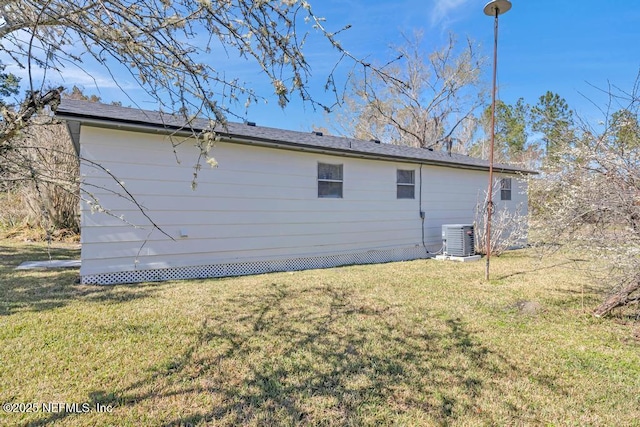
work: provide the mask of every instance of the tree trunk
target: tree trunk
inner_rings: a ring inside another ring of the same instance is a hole
[[[628,284],[619,291],[608,298],[598,307],[594,311],[594,315],[597,317],[601,317],[607,315],[614,309],[625,305],[631,302],[638,301],[640,300],[640,296],[629,297],[634,292],[640,290],[640,279],[636,278],[632,282]]]
[[[20,131],[28,125],[33,116],[46,106],[50,106],[54,112],[61,100],[61,95],[65,87],[60,87],[52,89],[43,95],[38,90],[26,97],[17,112],[8,111],[3,113],[3,122],[0,127],[0,153],[13,149],[12,140]]]

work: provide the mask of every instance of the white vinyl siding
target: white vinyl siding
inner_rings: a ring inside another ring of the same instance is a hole
[[[429,250],[436,251],[442,246],[441,228],[443,224],[473,224],[475,219],[475,210],[477,203],[484,203],[488,182],[488,173],[484,171],[469,170],[446,167],[426,166],[423,170],[423,209],[426,213],[425,224],[425,242]],[[494,209],[501,209],[506,207],[513,212],[519,209],[522,214],[527,214],[527,181],[513,176],[512,181],[514,188],[512,192],[512,201],[497,201],[498,195],[494,193]],[[502,179],[501,174],[497,174],[496,180]]]
[[[473,222],[475,205],[486,187],[487,172],[426,165],[418,172],[416,164],[312,153],[218,141],[212,153],[220,165],[216,169],[203,165],[194,191],[190,186],[199,151],[186,141],[178,146],[175,155],[168,137],[156,134],[83,126],[81,132],[81,158],[81,177],[86,199],[93,197],[109,213],[93,212],[87,202],[82,203],[82,275],[160,268],[289,259],[316,256],[329,256],[375,250],[422,247],[421,210],[426,212],[424,226],[426,246],[433,251],[441,247],[441,224]],[[414,198],[391,204],[398,195],[398,170],[414,171]],[[337,203],[328,203],[327,199],[319,197],[319,182],[325,180],[341,181],[343,198]],[[155,229],[132,201],[120,196],[124,192],[109,174],[89,162],[100,164],[116,177],[146,210],[147,215],[170,237]],[[526,201],[526,182],[513,178],[512,201],[499,202],[511,208]],[[340,165],[340,173],[329,172],[330,178],[319,178],[319,164]],[[417,193],[422,175],[422,207]]]
[[[278,259],[309,256],[342,254],[377,249],[415,247],[420,245],[421,233],[417,202],[396,206],[388,202],[396,197],[395,171],[403,164],[219,142],[212,153],[219,163],[217,168],[203,167],[199,174],[196,190],[191,189],[193,166],[199,152],[185,142],[178,147],[178,164],[169,139],[159,135],[89,127],[84,125],[81,132],[82,156],[107,168],[136,198],[137,202],[147,209],[147,213],[173,240],[155,229],[132,202],[115,194],[122,192],[115,181],[102,170],[85,161],[80,165],[84,186],[111,214],[92,212],[86,203],[82,203],[82,275],[130,270]],[[318,197],[318,163],[343,165],[343,191],[348,197],[335,204]],[[182,231],[189,237],[180,237]]]

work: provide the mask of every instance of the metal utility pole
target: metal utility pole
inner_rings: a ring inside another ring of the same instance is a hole
[[[493,0],[486,4],[483,11],[486,15],[494,17],[494,43],[493,66],[492,102],[491,119],[490,153],[489,166],[489,174],[486,231],[486,253],[485,280],[489,280],[490,274],[491,240],[491,223],[493,212],[493,174],[494,152],[495,130],[496,83],[497,67],[498,28],[498,16],[510,10],[513,4],[508,0]]]

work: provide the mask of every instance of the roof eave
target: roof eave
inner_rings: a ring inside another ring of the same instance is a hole
[[[387,154],[378,154],[361,151],[352,148],[344,149],[333,147],[323,147],[301,143],[257,137],[249,137],[228,132],[219,132],[223,139],[230,142],[248,145],[254,145],[298,151],[326,154],[340,153],[342,155],[357,158],[363,158],[376,160],[395,161],[444,167],[454,167],[460,169],[488,171],[489,166],[475,165],[452,161],[442,161],[434,159],[425,159]],[[179,136],[194,136],[204,130],[197,127],[189,128],[131,120],[115,119],[100,117],[92,117],[85,114],[80,114],[65,112],[58,112],[57,117],[63,120],[77,121],[83,124],[92,125],[96,127],[143,132],[153,131],[158,134],[163,134]],[[513,169],[494,166],[494,171],[501,173],[516,174],[537,174],[537,172],[518,169]]]

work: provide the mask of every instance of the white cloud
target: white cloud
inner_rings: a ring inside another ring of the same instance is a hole
[[[455,14],[459,13],[463,6],[467,6],[473,3],[478,3],[474,0],[434,0],[431,15],[431,26],[447,26],[451,23],[457,20]]]
[[[91,94],[102,91],[111,92],[115,89],[120,89],[128,91],[141,88],[123,65],[112,61],[108,66],[101,64],[88,54],[82,54],[84,49],[81,44],[67,46],[64,54],[59,55],[59,59],[63,62],[55,64],[60,70],[49,67],[45,69],[38,66],[35,60],[30,61],[31,69],[26,68],[28,64],[27,53],[23,48],[30,36],[27,32],[21,30],[2,40],[4,44],[0,49],[0,63],[6,66],[5,72],[12,73],[21,79],[21,86],[25,89],[29,89],[30,76],[36,88],[62,85],[69,88],[75,85],[81,87]],[[43,47],[36,42],[32,47],[34,56],[44,61]],[[82,63],[71,60],[71,54],[82,57]],[[7,52],[13,51],[21,65]]]
[[[39,68],[32,62],[31,75],[35,88],[63,85],[66,89],[75,86],[81,87],[88,93],[94,93],[100,96],[118,97],[115,92],[121,91],[128,92],[141,88],[134,78],[119,68],[111,70],[115,78],[110,75],[108,69],[98,64],[78,64],[70,63],[60,70]],[[21,79],[21,85],[24,89],[28,89],[29,83],[29,70],[19,66],[9,56],[1,56],[0,62],[6,66],[5,72],[13,74]]]

